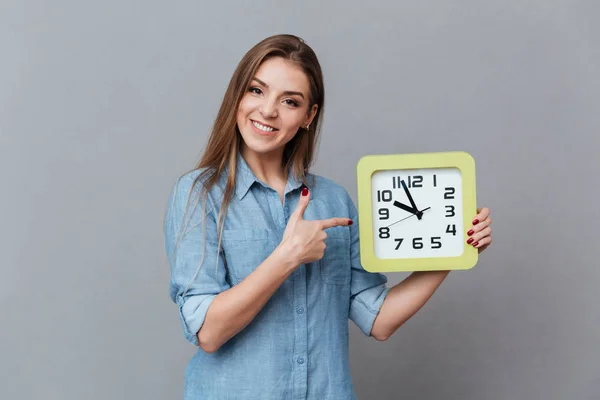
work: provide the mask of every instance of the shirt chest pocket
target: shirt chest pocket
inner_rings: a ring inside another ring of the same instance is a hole
[[[336,227],[330,228],[325,231],[328,235],[325,241],[326,245],[325,253],[319,264],[320,274],[322,281],[327,284],[344,285],[350,283],[351,277],[350,248],[350,236],[348,227]]]
[[[275,249],[275,240],[271,237],[266,229],[236,229],[232,230],[224,230],[222,238],[222,246],[225,258],[226,267],[232,284],[234,285],[239,283],[258,267]]]

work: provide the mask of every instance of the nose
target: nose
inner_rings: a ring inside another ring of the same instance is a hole
[[[263,117],[268,118],[276,118],[278,114],[277,105],[277,104],[276,100],[272,100],[266,99],[265,100],[259,107],[259,111]]]

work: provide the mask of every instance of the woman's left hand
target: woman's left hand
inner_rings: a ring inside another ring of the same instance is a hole
[[[491,225],[490,210],[485,207],[483,208],[477,208],[477,214],[473,220],[473,226],[467,233],[469,237],[467,243],[472,245],[478,249],[480,255],[492,243],[492,239],[491,235],[492,231]]]

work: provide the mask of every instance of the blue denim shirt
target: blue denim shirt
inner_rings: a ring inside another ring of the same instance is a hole
[[[354,221],[353,226],[327,228],[326,250],[321,260],[299,266],[278,289],[251,323],[214,353],[206,353],[200,347],[186,368],[184,399],[282,400],[287,399],[355,399],[348,361],[348,319],[352,320],[365,334],[369,336],[375,318],[388,291],[385,275],[366,272],[360,264],[357,210],[346,190],[332,181],[316,175],[310,175],[311,200],[303,216],[308,220],[347,217]],[[224,191],[226,175],[210,190],[206,208],[201,200],[193,211],[180,242],[176,244],[192,183],[199,171],[188,172],[174,186],[168,203],[164,229],[166,251],[171,268],[170,297],[177,304],[185,338],[198,346],[196,334],[201,327],[210,304],[218,294],[239,283],[273,252],[280,242],[288,220],[298,203],[302,184],[289,174],[283,205],[277,192],[256,178],[242,157],[238,155],[238,168],[234,195],[229,207],[219,252],[216,222]],[[193,207],[197,200],[193,196],[188,207]],[[203,225],[201,210],[207,210]]]

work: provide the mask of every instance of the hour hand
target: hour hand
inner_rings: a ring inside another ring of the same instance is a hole
[[[404,204],[397,201],[394,201],[393,205],[406,211],[416,215],[420,213],[418,210],[414,208]]]
[[[398,201],[394,201],[393,205],[400,208],[417,216],[419,218],[417,219],[421,219],[424,210],[422,210],[420,211],[414,208],[399,202]]]

